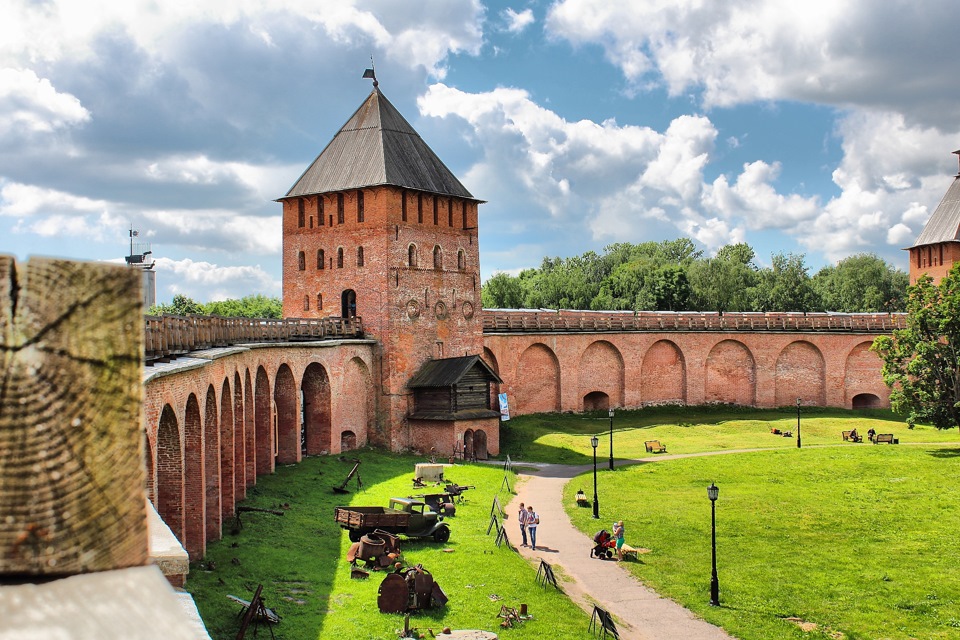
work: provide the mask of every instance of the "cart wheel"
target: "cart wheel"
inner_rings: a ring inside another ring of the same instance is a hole
[[[348,534],[351,542],[360,542],[362,534],[359,530],[355,530],[351,529]]]
[[[444,543],[449,539],[450,535],[450,531],[448,527],[443,527],[434,532],[433,537],[434,541],[440,543]]]

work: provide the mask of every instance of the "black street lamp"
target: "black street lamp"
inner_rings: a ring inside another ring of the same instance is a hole
[[[797,447],[801,449],[801,434],[800,430],[801,426],[800,418],[801,410],[801,398],[798,397],[796,401],[797,409]]]
[[[608,412],[610,428],[609,430],[610,436],[610,447],[609,468],[611,471],[614,470],[613,446],[613,429],[614,409],[609,407]]]
[[[710,606],[720,606],[719,597],[719,588],[717,571],[716,552],[715,504],[719,494],[719,489],[713,482],[707,489],[708,497],[711,502],[711,531],[712,553],[712,572],[710,590]]]
[[[593,467],[594,465],[593,474],[594,485],[593,504],[593,517],[599,519],[599,509],[597,491],[597,448],[599,444],[599,439],[595,434],[590,441],[593,448]]]

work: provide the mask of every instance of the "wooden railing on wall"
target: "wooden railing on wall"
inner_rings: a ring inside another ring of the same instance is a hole
[[[306,319],[302,318],[268,319],[230,318],[215,316],[189,316],[163,315],[145,317],[145,355],[147,363],[184,354],[192,351],[243,344],[274,342],[290,342],[363,337],[363,323],[360,317],[343,318],[335,317]]]
[[[835,313],[740,312],[671,312],[653,311],[627,312],[560,310],[516,310],[484,309],[483,314],[483,332],[488,333],[540,332],[623,332],[646,331],[718,331],[857,332],[883,334],[905,326],[906,314],[874,313],[841,314]]]

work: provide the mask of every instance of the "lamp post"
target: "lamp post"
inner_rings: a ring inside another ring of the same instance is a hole
[[[613,431],[614,409],[609,407],[608,412],[610,429],[609,430],[610,438],[609,436],[610,444],[609,469],[614,471],[613,444]]]
[[[800,430],[801,426],[800,418],[801,410],[801,398],[798,397],[796,401],[797,409],[797,447],[801,449],[801,434]]]
[[[707,489],[708,497],[711,502],[711,535],[712,557],[712,571],[710,589],[710,606],[720,606],[719,597],[719,588],[717,571],[716,552],[715,504],[719,494],[719,488],[712,482]]]
[[[593,467],[594,465],[593,474],[594,485],[593,504],[593,517],[597,519],[599,518],[599,509],[597,493],[597,448],[599,444],[599,439],[595,434],[591,439],[591,444],[593,448]]]

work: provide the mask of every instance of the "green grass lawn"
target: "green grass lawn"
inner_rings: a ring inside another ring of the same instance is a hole
[[[263,583],[265,602],[283,617],[275,632],[278,638],[297,640],[340,638],[356,640],[395,638],[404,623],[401,615],[379,613],[376,593],[384,573],[373,573],[368,580],[350,580],[350,567],[345,558],[350,544],[346,534],[333,523],[334,505],[386,505],[390,497],[410,495],[414,466],[423,459],[366,450],[349,454],[362,458],[361,473],[365,487],[359,494],[337,496],[332,492],[353,466],[334,457],[310,457],[298,465],[279,467],[274,475],[260,477],[243,505],[276,509],[289,504],[283,517],[260,513],[243,513],[243,529],[237,534],[230,533],[231,523],[224,524],[224,540],[209,545],[205,562],[192,564],[186,587],[194,595],[207,628],[214,639],[234,638],[239,627],[238,606],[225,597],[229,593],[249,600],[258,583]],[[510,497],[502,488],[503,468],[484,465],[459,465],[446,473],[448,480],[478,487],[465,493],[466,500],[451,519],[451,539],[444,545],[426,541],[411,541],[401,544],[408,564],[422,563],[451,599],[445,607],[412,615],[411,626],[438,631],[444,627],[499,630],[497,615],[502,605],[516,607],[525,602],[534,619],[500,636],[519,639],[548,637],[587,638],[588,616],[555,589],[543,590],[535,581],[536,570],[505,545],[497,549],[493,535],[485,535],[493,498],[497,494],[504,507]]]
[[[696,407],[663,406],[636,410],[617,410],[614,420],[614,459],[633,459],[651,456],[644,449],[644,441],[657,440],[666,445],[669,453],[689,453],[750,448],[796,448],[797,416],[795,408],[758,409],[722,406]],[[592,461],[591,434],[600,435],[598,458],[602,461],[609,457],[609,421],[605,412],[582,414],[540,414],[517,417],[503,424],[501,431],[501,450],[515,459],[566,464],[587,464]],[[919,425],[910,431],[903,419],[887,410],[855,411],[827,408],[803,407],[801,414],[801,436],[803,445],[838,444],[842,442],[841,431],[856,429],[866,439],[867,430],[872,427],[879,433],[892,433],[904,443],[960,442],[960,435],[954,430],[940,431],[932,427]],[[792,439],[770,434],[771,427],[793,432]]]
[[[625,520],[627,543],[652,549],[639,563],[626,563],[640,580],[743,640],[791,638],[827,638],[838,631],[850,639],[960,638],[960,550],[954,538],[960,526],[960,507],[955,482],[960,470],[960,447],[852,444],[840,447],[779,450],[659,461],[599,474],[600,521],[591,518],[591,509],[568,508],[575,525],[588,535],[618,519]],[[717,508],[717,539],[721,608],[709,607],[710,557],[710,505],[705,488],[713,481],[721,488]],[[566,485],[565,503],[572,506],[577,488],[590,486],[590,473]],[[713,426],[715,437],[738,441],[722,422]],[[892,424],[886,431],[900,432],[902,443],[920,434]],[[816,624],[818,630],[803,632],[789,617]],[[677,438],[675,448],[695,447],[695,439]],[[820,426],[821,438],[828,436],[828,427]],[[810,429],[813,442],[818,437],[816,427]]]
[[[645,583],[743,640],[846,638],[960,638],[960,556],[952,537],[960,527],[960,510],[951,481],[957,477],[960,449],[944,443],[960,441],[960,434],[919,426],[911,430],[890,411],[855,412],[804,407],[801,417],[804,449],[796,449],[796,409],[767,410],[719,406],[618,411],[614,420],[616,458],[649,458],[642,442],[658,439],[674,454],[758,448],[764,451],[657,461],[599,473],[601,521],[593,520],[590,509],[570,509],[575,524],[588,535],[620,518],[626,522],[628,543],[653,549],[629,568]],[[257,513],[244,514],[244,528],[234,535],[226,523],[224,540],[210,545],[205,563],[192,565],[188,583],[213,638],[233,638],[238,628],[237,608],[225,594],[248,598],[261,582],[267,604],[283,616],[277,637],[295,639],[332,638],[391,639],[404,623],[401,615],[380,614],[375,603],[382,573],[363,581],[351,580],[345,557],[350,541],[331,519],[335,504],[386,505],[390,497],[410,495],[414,464],[422,459],[367,450],[360,452],[364,491],[341,497],[331,492],[353,465],[333,457],[312,457],[257,480],[244,505],[272,508],[290,504],[283,517]],[[507,504],[501,467],[460,464],[447,475],[453,482],[476,485],[451,521],[452,535],[448,544],[412,541],[403,545],[407,563],[423,563],[451,598],[446,607],[413,615],[412,625],[422,630],[449,627],[497,630],[499,606],[526,603],[536,619],[502,633],[501,638],[587,638],[588,617],[560,593],[537,586],[533,567],[485,534],[494,495]],[[603,435],[598,453],[604,462],[608,454],[607,415],[544,414],[513,419],[501,431],[502,452],[518,460],[587,465],[592,459],[589,435]],[[717,512],[721,608],[709,608],[710,548],[710,507],[705,488],[713,480],[721,489]],[[900,437],[901,446],[843,443],[839,432],[855,428],[863,435],[870,428]],[[573,480],[566,488],[566,504],[572,505],[577,488],[591,489],[590,475]],[[770,427],[794,431],[793,439],[771,435]],[[801,631],[798,622],[815,623],[816,630]]]

